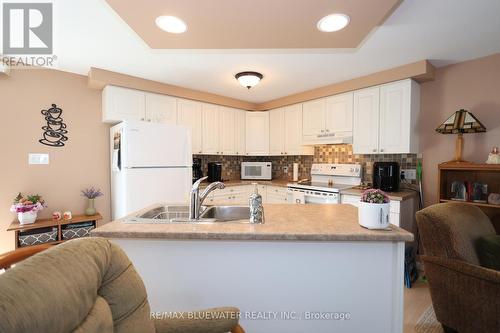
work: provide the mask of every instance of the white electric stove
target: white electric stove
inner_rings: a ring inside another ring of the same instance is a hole
[[[340,191],[344,189],[355,187],[360,185],[362,180],[362,166],[359,164],[313,164],[311,170],[311,177],[310,181],[305,181],[297,183],[291,183],[287,184],[287,198],[289,203],[308,204],[336,204],[340,203]]]

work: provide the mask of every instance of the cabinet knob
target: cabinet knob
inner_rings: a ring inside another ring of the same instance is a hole
[[[375,152],[378,150],[374,149],[371,151]]]
[[[330,132],[329,129],[326,129],[326,132]]]
[[[384,152],[384,149],[380,149],[380,152]]]
[[[141,121],[144,121],[145,119],[146,118],[141,118]]]
[[[148,119],[148,122],[151,122],[151,119]]]
[[[287,155],[287,152],[283,153],[286,155]]]
[[[203,153],[201,152],[203,151],[199,151],[199,154]]]
[[[324,133],[326,131],[322,130],[321,129],[321,133]]]

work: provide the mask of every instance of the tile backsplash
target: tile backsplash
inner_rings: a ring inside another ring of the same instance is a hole
[[[203,171],[205,176],[207,173],[207,163],[217,161],[223,163],[223,180],[236,180],[240,179],[241,169],[241,162],[246,161],[271,161],[273,165],[272,170],[273,179],[292,179],[293,163],[299,163],[299,179],[310,178],[311,165],[314,163],[360,163],[363,167],[363,181],[371,184],[373,163],[379,161],[397,161],[400,165],[401,169],[415,169],[417,164],[418,157],[417,154],[391,154],[369,155],[361,155],[353,154],[351,145],[329,145],[315,146],[314,156],[269,156],[265,157],[243,156],[193,155],[202,159]]]

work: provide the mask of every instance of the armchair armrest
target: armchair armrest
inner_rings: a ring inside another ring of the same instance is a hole
[[[500,287],[500,272],[454,259],[422,255],[422,259],[424,263],[425,273],[428,278],[432,301],[438,321],[460,332],[500,332]]]
[[[156,333],[225,333],[229,332],[238,333],[245,333],[238,324],[240,313],[239,309],[232,307],[222,307],[220,308],[213,308],[204,310],[188,312],[174,312],[158,313],[155,319]]]

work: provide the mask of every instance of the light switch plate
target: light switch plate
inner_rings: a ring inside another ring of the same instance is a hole
[[[28,162],[31,165],[48,165],[49,163],[49,154],[31,153],[29,153]]]

